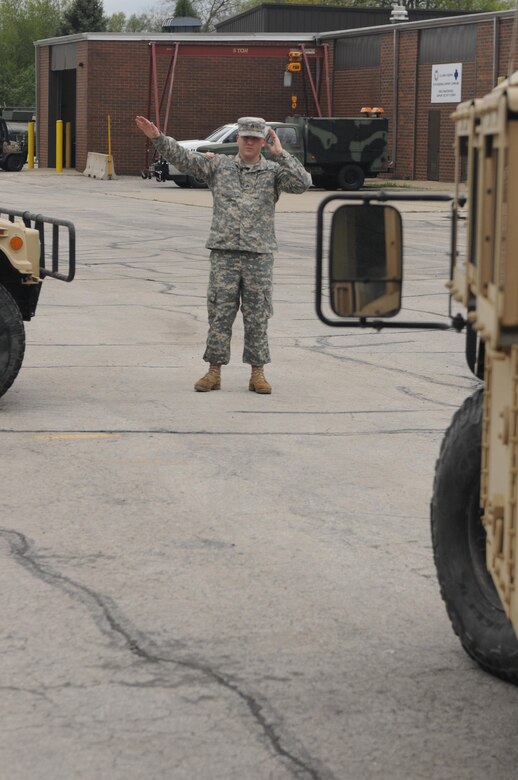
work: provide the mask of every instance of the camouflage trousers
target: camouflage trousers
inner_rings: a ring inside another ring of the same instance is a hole
[[[218,364],[228,364],[230,360],[230,345],[233,325],[240,303],[244,324],[244,341],[243,362],[253,365],[262,365],[270,362],[270,356],[267,337],[268,319],[273,315],[272,300],[273,254],[268,253],[260,253],[214,250],[210,254],[211,265],[207,298],[209,329],[206,348],[203,359],[208,362]]]

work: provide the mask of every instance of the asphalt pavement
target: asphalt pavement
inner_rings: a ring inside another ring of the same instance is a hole
[[[452,414],[477,385],[465,364],[463,336],[453,332],[408,329],[380,331],[328,328],[314,312],[315,211],[326,192],[313,190],[301,196],[282,196],[278,206],[274,306],[270,329],[272,396],[248,392],[248,367],[241,363],[242,324],[236,319],[231,364],[224,369],[221,392],[195,393],[192,386],[204,370],[208,253],[204,246],[210,222],[211,193],[129,177],[100,182],[74,173],[26,171],[0,174],[0,205],[70,219],[77,229],[78,273],[72,285],[46,279],[35,319],[27,325],[27,353],[18,381],[0,401],[0,591],[1,695],[0,777],[9,780],[283,780],[511,780],[517,773],[516,689],[482,672],[464,653],[449,624],[434,575],[428,515],[435,459]],[[403,203],[405,250],[404,319],[446,321],[449,217],[447,203]],[[399,181],[385,186],[396,192],[451,191],[452,186]]]

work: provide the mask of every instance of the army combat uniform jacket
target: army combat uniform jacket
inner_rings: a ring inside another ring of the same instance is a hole
[[[273,161],[267,160],[261,156],[259,161],[252,165],[245,164],[238,155],[231,157],[220,153],[210,158],[202,154],[184,149],[174,139],[161,134],[154,142],[155,147],[164,158],[174,164],[182,172],[205,180],[213,193],[213,217],[209,237],[206,245],[208,249],[262,253],[270,253],[277,248],[274,227],[274,216],[275,206],[281,192],[302,193],[311,185],[311,177],[298,160],[284,150]]]

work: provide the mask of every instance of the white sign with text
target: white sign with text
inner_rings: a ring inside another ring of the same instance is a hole
[[[431,103],[459,103],[461,100],[462,78],[462,63],[455,63],[451,64],[446,64],[432,65],[432,76],[431,99]]]

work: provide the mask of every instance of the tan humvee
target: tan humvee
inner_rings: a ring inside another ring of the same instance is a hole
[[[354,327],[428,327],[465,329],[467,363],[481,382],[480,388],[457,411],[445,435],[437,462],[431,509],[432,540],[439,583],[451,622],[465,650],[486,670],[518,685],[518,368],[518,72],[485,97],[460,104],[453,115],[456,133],[456,196],[423,195],[420,200],[452,199],[452,257],[449,287],[452,300],[466,307],[466,315],[453,315],[450,301],[450,325],[383,319],[397,314],[401,308],[402,256],[401,233],[383,201],[414,200],[417,196],[385,192],[327,197],[319,208],[317,255],[317,313],[326,324]],[[328,203],[339,200],[357,200],[337,207],[332,217],[327,273],[324,269],[324,216]],[[326,282],[330,287],[326,307],[342,320],[324,313],[323,298]],[[366,309],[363,301],[375,302]]]
[[[70,222],[22,212],[0,208],[0,397],[8,390],[17,376],[22,364],[25,348],[25,336],[24,321],[30,320],[35,313],[43,279],[49,276],[68,282],[73,279],[75,271],[75,228]],[[60,227],[68,231],[68,247],[67,274],[59,273],[59,241]],[[51,249],[52,263],[50,268],[45,267],[45,227],[52,226]]]

